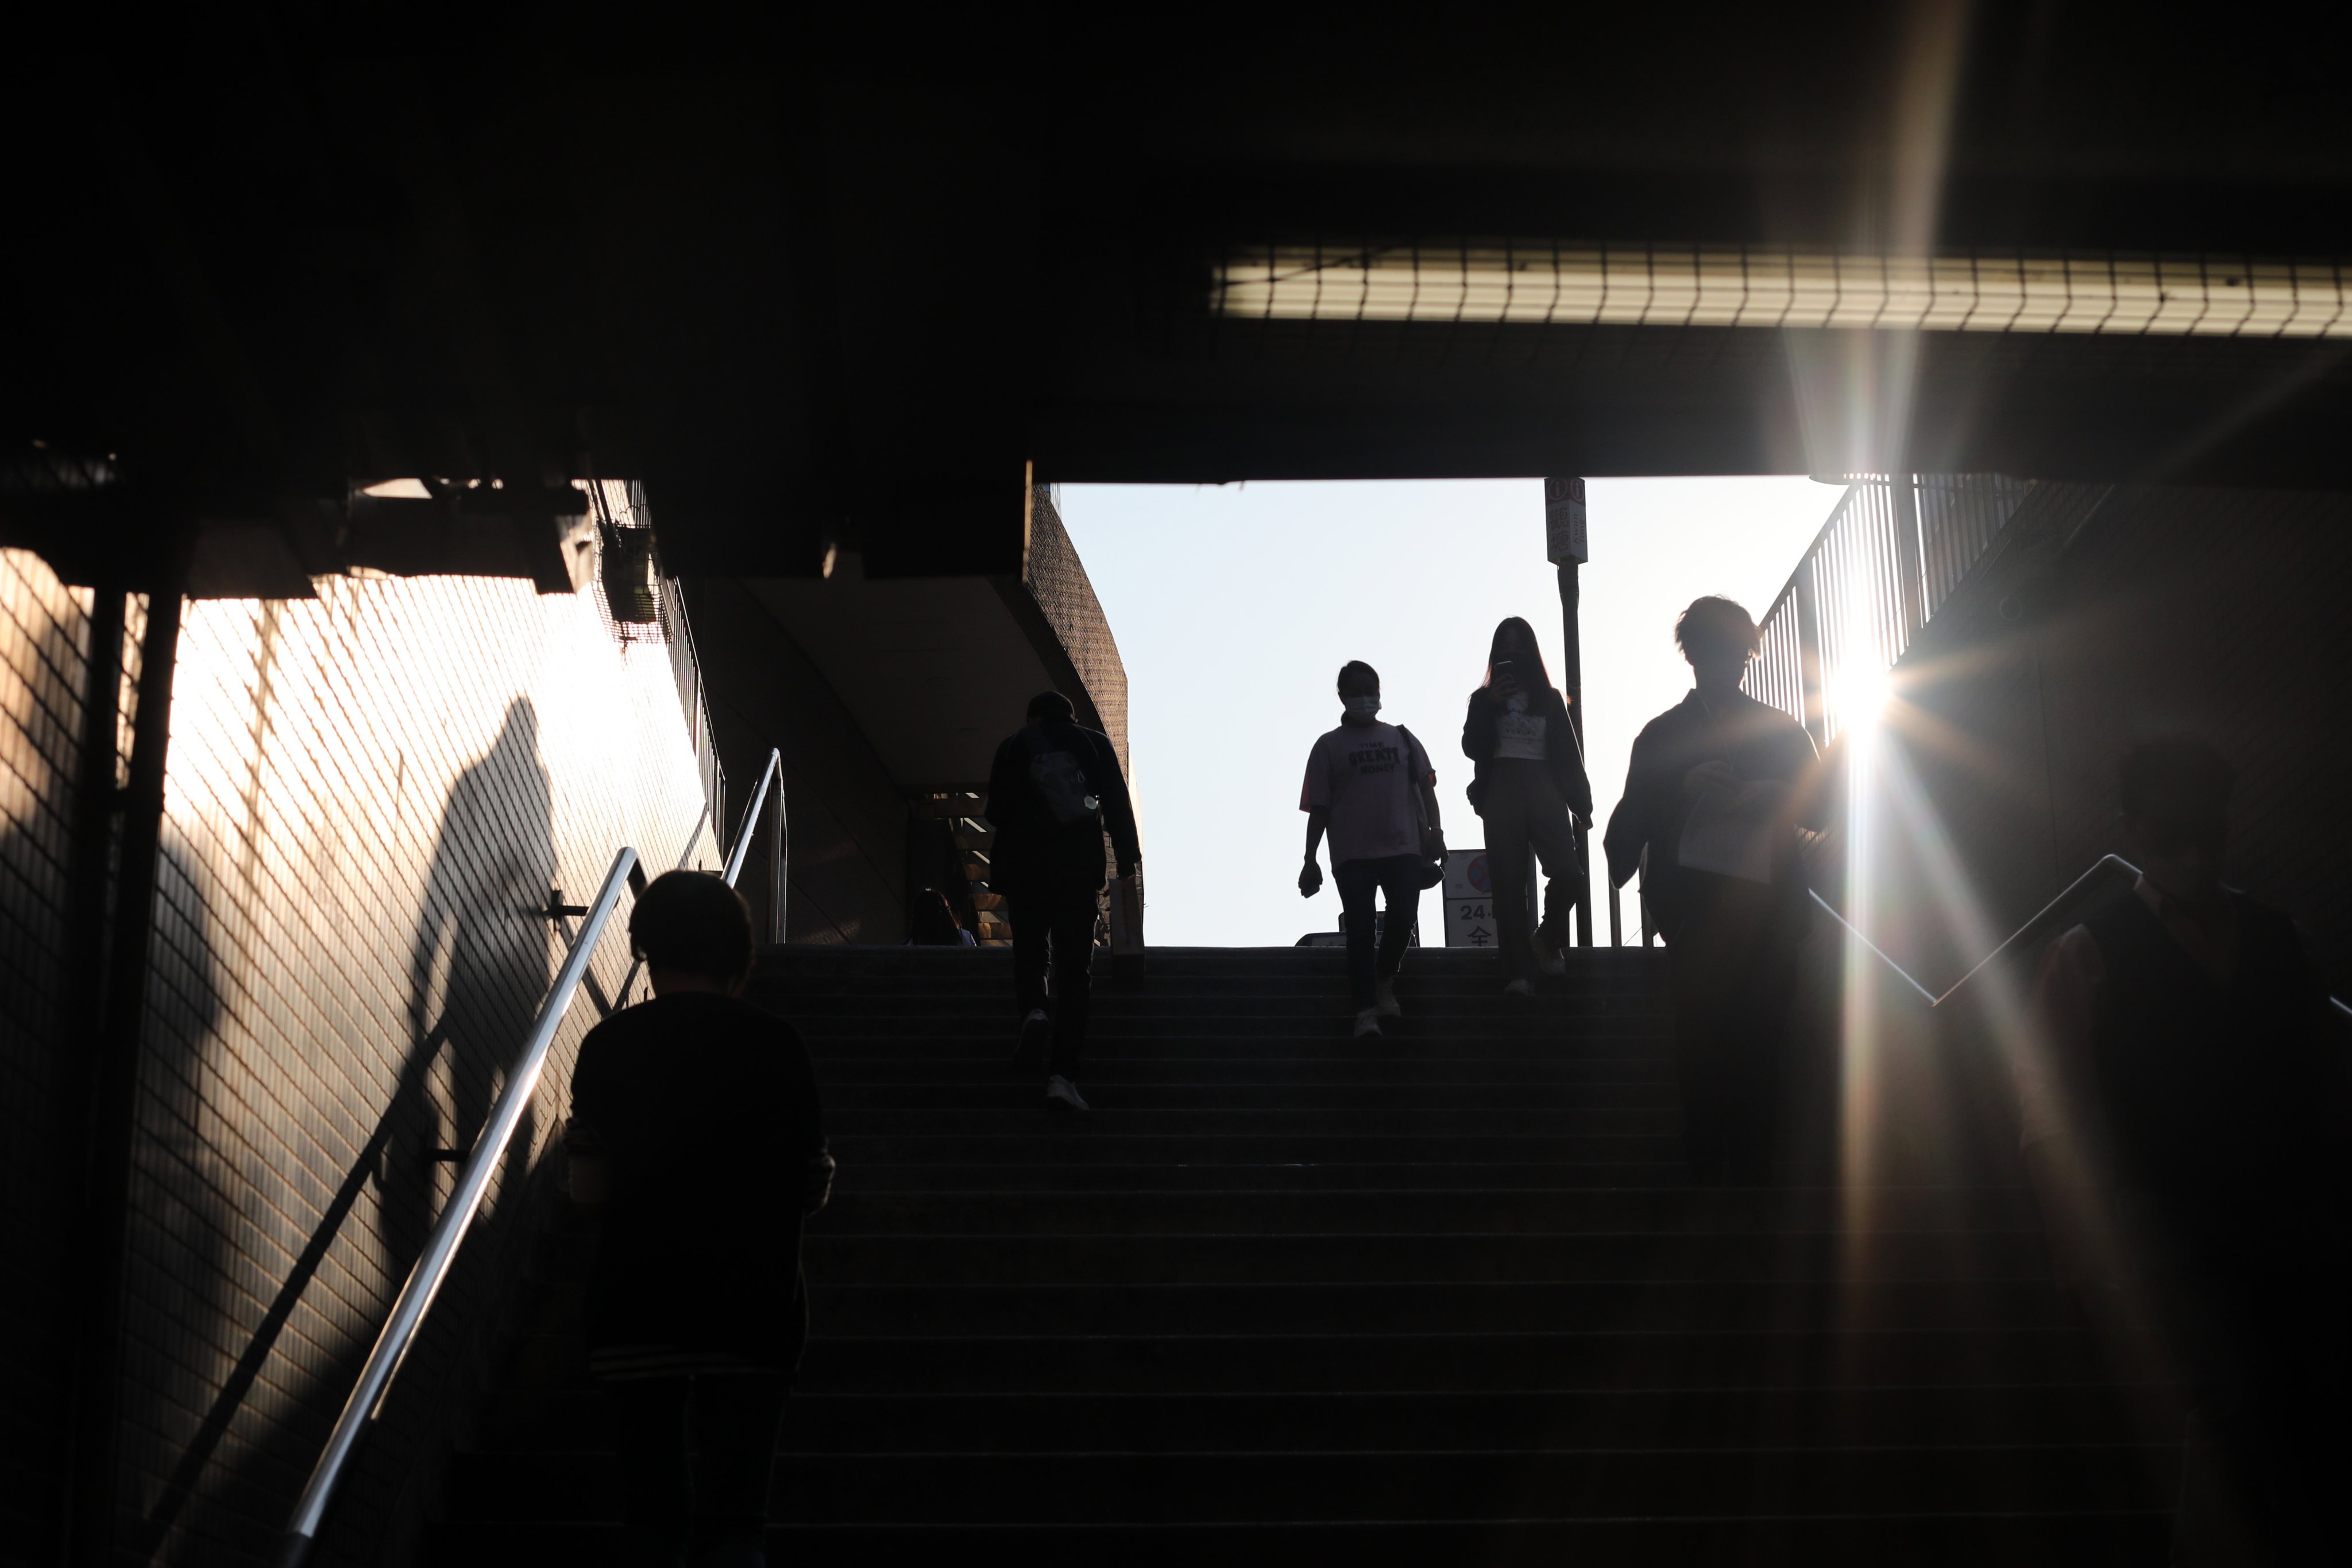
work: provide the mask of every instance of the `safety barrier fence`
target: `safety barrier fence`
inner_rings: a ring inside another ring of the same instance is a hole
[[[1901,657],[1916,635],[1981,559],[2031,489],[2031,483],[1996,475],[1860,476],[1848,489],[1759,623],[1761,649],[1742,684],[1749,695],[1798,719],[1822,746],[1856,721],[1859,705],[1877,702],[1881,679]]]

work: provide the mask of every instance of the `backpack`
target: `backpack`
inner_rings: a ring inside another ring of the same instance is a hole
[[[1100,804],[1079,758],[1068,750],[1037,751],[1037,739],[1031,738],[1030,778],[1055,823],[1067,828],[1097,818]]]

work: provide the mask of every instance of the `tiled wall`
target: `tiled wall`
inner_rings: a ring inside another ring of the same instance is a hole
[[[315,602],[202,601],[188,605],[180,648],[131,1178],[119,1545],[141,1562],[262,1562],[455,1172],[433,1152],[467,1146],[552,974],[563,943],[541,909],[552,885],[583,903],[625,843],[662,870],[687,854],[715,865],[718,848],[699,820],[705,794],[667,648],[616,642],[590,593],[541,597],[521,581],[325,579]],[[0,580],[7,686],[7,844],[0,857],[12,1038],[1,1068],[13,1125],[44,1056],[46,946],[53,942],[81,610],[36,561],[9,555]],[[415,1463],[446,1432],[501,1285],[533,1227],[527,1175],[559,1123],[572,1045],[599,1013],[595,995],[576,1002],[523,1143],[492,1197],[324,1548],[325,1561],[380,1561],[403,1548],[430,1471]],[[10,1223],[55,1211],[9,1138]],[[628,961],[617,929],[600,946],[594,983],[609,999]]]
[[[0,1342],[17,1348],[0,1361],[0,1407],[30,1423],[63,1408],[65,1358],[54,1349],[68,1305],[63,1290],[69,1217],[79,1192],[65,1100],[67,999],[63,994],[68,869],[86,682],[90,595],[64,585],[37,556],[0,550],[0,1255],[8,1258],[8,1289],[0,1291]],[[15,1442],[5,1486],[0,1486],[0,1538],[21,1544],[43,1542],[59,1518],[61,1441]]]
[[[1051,500],[1048,486],[1034,488],[1030,544],[1024,575],[1026,586],[1048,619],[1090,698],[1123,766],[1131,772],[1127,736],[1128,679],[1109,625],[1076,551]]]

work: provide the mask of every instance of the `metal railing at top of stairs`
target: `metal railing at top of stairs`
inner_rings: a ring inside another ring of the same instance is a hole
[[[1809,889],[1809,896],[1843,929],[1898,976],[1933,1009],[1944,1005],[1992,966],[2034,937],[2044,934],[2054,917],[2075,903],[2089,887],[2116,873],[2137,879],[2140,869],[2116,854],[2104,856],[1939,996],[1929,991],[1818,893]],[[2327,999],[2332,1009],[2344,1019],[2352,1022],[2352,1005],[2332,994]]]
[[[507,1078],[459,1177],[451,1199],[434,1226],[383,1328],[289,1521],[278,1560],[281,1568],[299,1568],[307,1559],[352,1457],[374,1423],[431,1308],[535,1094],[555,1037],[624,889],[634,881],[639,856],[625,846],[616,855],[538,1011],[522,1052]],[[723,879],[730,888],[738,879],[769,792],[781,772],[781,752],[772,750],[724,862]],[[615,999],[624,1005],[643,963],[635,959]],[[709,807],[689,833],[684,866]]]

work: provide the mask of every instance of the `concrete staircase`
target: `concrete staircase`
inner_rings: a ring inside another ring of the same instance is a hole
[[[2177,1444],[2160,1419],[2131,1418],[2051,1289],[2030,1194],[1999,1174],[1967,1185],[1841,1189],[1802,1161],[1773,1189],[1692,1190],[1681,1171],[1661,954],[1633,950],[1580,953],[1533,1004],[1505,998],[1484,955],[1417,950],[1399,987],[1408,1017],[1379,1041],[1346,1038],[1341,953],[1326,950],[1154,950],[1146,980],[1098,994],[1087,1117],[1051,1117],[1038,1106],[1039,1074],[1009,1069],[1009,952],[800,948],[771,952],[760,990],[803,1029],[818,1059],[842,1180],[807,1243],[815,1329],[778,1464],[772,1561],[796,1564],[1013,1562],[1110,1563],[2160,1563]],[[593,1563],[609,1551],[612,1488],[595,1392],[578,1375],[577,1283],[592,1237],[549,1237],[535,1320],[477,1443],[452,1476],[436,1562]]]

